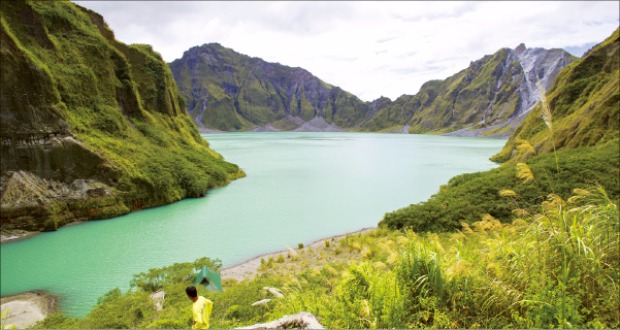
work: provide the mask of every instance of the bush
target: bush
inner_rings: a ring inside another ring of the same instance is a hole
[[[514,218],[512,212],[515,207],[514,201],[500,197],[498,192],[503,189],[512,188],[520,197],[519,208],[535,213],[543,198],[549,190],[564,198],[569,198],[572,188],[589,188],[600,183],[609,193],[612,199],[620,197],[620,181],[617,170],[620,165],[619,145],[617,140],[604,146],[559,151],[556,156],[560,159],[558,172],[556,168],[555,155],[546,154],[530,159],[528,163],[536,177],[533,182],[523,183],[516,178],[514,164],[507,164],[491,171],[459,175],[450,180],[447,187],[424,202],[406,207],[386,214],[378,226],[394,229],[409,228],[419,232],[432,231],[452,231],[460,228],[461,222],[472,223],[486,213],[505,222],[509,222]]]

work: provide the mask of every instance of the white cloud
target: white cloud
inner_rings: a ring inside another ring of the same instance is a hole
[[[592,2],[561,1],[551,2],[496,2],[492,1],[430,2],[345,2],[251,1],[247,2],[207,1],[170,2],[162,1],[74,1],[102,14],[115,33],[117,39],[126,43],[149,43],[169,62],[182,56],[184,51],[194,46],[212,42],[218,42],[241,53],[290,66],[304,68],[323,80],[351,92],[367,102],[383,95],[394,99],[403,94],[415,94],[424,82],[433,79],[443,79],[467,67],[469,63],[504,47],[515,47],[522,42],[531,47],[583,49],[606,38],[619,26],[619,3],[614,1]]]

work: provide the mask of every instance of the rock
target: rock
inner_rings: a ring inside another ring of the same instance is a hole
[[[240,329],[325,329],[318,321],[314,315],[310,313],[306,312],[301,312],[299,313],[285,316],[277,320],[266,323],[256,324],[250,326],[237,328]]]
[[[284,296],[277,288],[269,287],[263,287],[264,290],[266,290],[273,295],[278,298],[284,298]]]
[[[156,311],[160,311],[163,309],[163,305],[165,300],[165,291],[161,290],[159,290],[150,295],[150,297],[153,301],[155,306]]]
[[[256,132],[278,132],[279,130],[273,127],[271,123],[268,124],[263,126],[258,126],[253,130],[251,131]]]
[[[417,133],[443,134],[453,132],[459,136],[491,136],[489,131],[493,130],[494,136],[510,134],[516,127],[516,120],[531,111],[540,99],[540,92],[537,85],[539,80],[542,84],[543,90],[547,90],[559,72],[576,59],[564,50],[558,49],[526,48],[522,43],[515,49],[504,48],[491,55],[487,55],[476,61],[472,61],[467,69],[461,71],[444,80],[434,80],[424,83],[416,95],[404,95],[391,102],[384,102],[372,116],[360,126],[361,130],[376,131],[395,126],[410,125],[410,132]]]
[[[262,300],[252,303],[251,306],[257,306],[266,304],[272,300],[270,299],[262,299]]]
[[[194,121],[201,127],[216,129],[224,131],[252,130],[271,131],[270,124],[276,129],[288,131],[299,127],[304,123],[318,117],[337,124],[329,131],[337,131],[339,127],[352,128],[362,122],[370,108],[365,102],[338,87],[327,84],[304,69],[297,67],[290,67],[276,63],[269,63],[259,58],[246,56],[216,43],[210,43],[188,49],[181,58],[173,61],[169,65],[181,93],[185,97],[187,110]],[[307,125],[303,131],[324,131],[314,125]],[[296,123],[288,119],[296,117],[302,119],[303,123]]]

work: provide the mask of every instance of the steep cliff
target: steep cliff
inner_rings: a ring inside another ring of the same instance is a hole
[[[521,159],[535,154],[526,155],[517,152],[519,139],[528,141],[537,153],[544,153],[552,151],[555,145],[556,150],[596,145],[620,138],[620,29],[617,29],[609,38],[589,51],[582,57],[561,71],[546,95],[549,112],[549,125],[544,122],[542,104],[537,105],[534,109],[512,134],[501,152],[494,156],[494,160],[503,162],[515,157]]]
[[[211,187],[226,184],[230,179],[243,174],[236,165],[223,161],[221,156],[210,149],[187,114],[183,100],[178,94],[175,82],[165,62],[148,45],[126,45],[117,41],[99,14],[66,1],[10,1],[0,5],[1,23],[0,156],[1,229],[53,230],[68,222],[111,217],[134,210],[168,203],[187,197],[201,196]]]
[[[359,124],[365,117],[368,111],[368,105],[351,94],[337,87],[329,85],[302,68],[294,68],[246,56],[217,44],[207,44],[187,50],[182,57],[169,64],[182,95],[187,99],[187,108],[192,117],[200,126],[228,131],[233,130],[248,130],[269,124],[279,130],[293,130],[308,122],[309,128],[316,127],[309,122],[316,118],[320,122],[319,126],[350,129]]]
[[[416,95],[403,95],[383,108],[367,122],[362,125],[361,129],[370,131],[387,130],[407,126],[410,133],[443,134],[469,136],[507,136],[514,128],[514,122],[530,111],[540,98],[536,84],[539,80],[545,89],[549,87],[560,70],[575,59],[566,52],[558,49],[547,50],[539,48],[527,48],[522,44],[513,50],[506,48],[471,63],[468,68],[444,80],[436,80],[425,83]]]

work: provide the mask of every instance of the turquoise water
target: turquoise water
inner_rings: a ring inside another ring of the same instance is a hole
[[[116,287],[126,290],[133,274],[178,262],[188,262],[204,256],[221,259],[224,266],[234,265],[257,255],[311,242],[321,238],[375,226],[386,212],[427,199],[454,175],[490,169],[497,166],[487,159],[502,148],[504,140],[415,135],[346,133],[233,133],[205,135],[212,147],[228,160],[241,166],[248,176],[224,187],[212,190],[203,198],[185,200],[166,206],[136,212],[112,219],[65,227],[56,232],[40,234],[26,240],[1,244],[1,294],[5,295],[40,289],[61,295],[62,311],[73,316],[84,316],[104,293]]]

